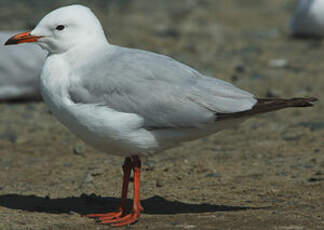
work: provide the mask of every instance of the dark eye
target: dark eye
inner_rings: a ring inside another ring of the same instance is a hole
[[[64,29],[66,27],[63,25],[59,25],[56,27],[57,28],[55,29],[60,31]]]

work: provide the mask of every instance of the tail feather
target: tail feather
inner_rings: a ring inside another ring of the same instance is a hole
[[[312,102],[314,102],[318,100],[318,99],[314,97],[309,97],[311,98],[293,98],[289,99],[273,98],[258,98],[256,103],[252,109],[245,111],[234,113],[217,113],[216,116],[216,120],[221,120],[238,118],[255,115],[256,114],[269,112],[286,108],[293,107],[311,107],[313,106]]]

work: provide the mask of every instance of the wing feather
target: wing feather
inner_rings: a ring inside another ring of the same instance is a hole
[[[205,76],[191,68],[169,57],[145,51],[133,49],[123,48],[115,46],[114,51],[97,60],[92,60],[90,66],[93,67],[78,73],[80,80],[78,84],[71,84],[69,91],[72,100],[78,103],[91,103],[105,106],[123,112],[138,114],[144,118],[144,126],[148,128],[191,127],[199,127],[210,123],[214,123],[215,113],[233,113],[251,109],[256,102],[255,97],[251,94],[237,88],[231,84],[218,79]]]

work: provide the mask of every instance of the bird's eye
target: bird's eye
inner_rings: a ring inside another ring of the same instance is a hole
[[[64,25],[58,25],[56,28],[56,30],[62,31],[65,27]]]

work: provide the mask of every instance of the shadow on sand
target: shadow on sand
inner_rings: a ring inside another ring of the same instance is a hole
[[[17,209],[36,212],[55,213],[68,213],[75,212],[80,214],[99,213],[114,211],[119,206],[120,199],[109,197],[99,197],[95,195],[82,195],[79,197],[74,197],[51,199],[48,197],[41,197],[30,195],[7,194],[0,196],[0,205],[12,209]],[[256,207],[236,206],[201,204],[193,204],[176,201],[169,201],[159,196],[155,196],[148,199],[142,200],[142,204],[144,207],[144,213],[151,214],[161,214],[194,213],[198,213],[222,211],[238,211],[256,209],[265,209],[269,207]],[[131,205],[131,200],[128,200],[129,206]]]

